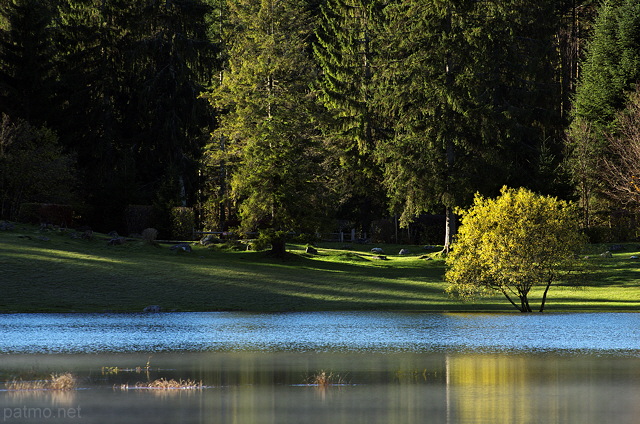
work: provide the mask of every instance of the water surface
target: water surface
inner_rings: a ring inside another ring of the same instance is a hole
[[[249,314],[241,313],[178,313],[129,315],[105,314],[28,314],[0,315],[0,411],[3,422],[38,423],[269,423],[557,423],[596,424],[608,422],[635,424],[640,413],[640,320],[637,314],[468,314],[334,313]],[[4,391],[2,382],[16,379],[35,380],[70,371],[78,378],[78,391]],[[201,380],[204,389],[163,391],[135,388],[136,383],[147,383],[160,378]],[[313,384],[313,376],[323,371],[334,376],[334,384],[324,387]]]
[[[624,352],[635,354],[640,346],[640,314],[630,313],[539,314],[412,314],[369,312],[355,312],[259,314],[222,312],[216,313],[104,314],[22,314],[0,315],[0,353],[80,353],[166,351],[221,351],[238,350],[281,351],[364,351],[369,352],[455,350],[516,351]]]

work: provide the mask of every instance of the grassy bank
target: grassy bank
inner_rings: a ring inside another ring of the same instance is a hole
[[[443,279],[444,265],[440,259],[427,260],[422,257],[428,253],[417,246],[383,246],[388,260],[375,260],[370,252],[372,245],[319,244],[318,255],[305,254],[303,246],[290,245],[291,257],[285,261],[270,259],[262,252],[231,251],[218,247],[193,246],[192,253],[171,251],[168,244],[155,247],[136,240],[119,246],[107,246],[107,237],[98,235],[92,240],[72,239],[69,232],[54,231],[40,232],[35,228],[17,224],[13,231],[0,231],[0,312],[70,311],[85,312],[138,312],[148,305],[160,305],[164,310],[193,311],[239,310],[248,311],[371,310],[428,311],[513,311],[502,297],[493,297],[474,303],[462,303],[445,295]],[[614,254],[614,258],[602,258],[597,254],[606,247],[593,245],[593,277],[583,288],[553,287],[546,311],[637,311],[640,305],[640,261],[629,259],[640,247],[626,244],[626,250]],[[403,256],[396,255],[401,247],[407,247],[413,254]]]

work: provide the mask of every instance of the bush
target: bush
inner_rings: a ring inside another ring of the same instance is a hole
[[[537,195],[525,189],[513,190],[505,187],[497,199],[487,199],[477,195],[471,208],[461,212],[462,224],[451,254],[446,259],[448,267],[445,277],[449,284],[447,291],[463,298],[472,298],[477,295],[492,292],[502,293],[520,312],[531,312],[528,295],[535,286],[543,289],[540,311],[544,309],[548,291],[553,282],[557,282],[575,262],[574,256],[584,244],[584,239],[579,229],[577,213],[573,205],[555,198]]]
[[[158,234],[158,230],[157,230],[153,228],[146,228],[146,229],[142,231],[142,238],[145,243],[150,244],[157,244],[154,242],[156,242]]]
[[[68,203],[74,200],[73,189],[76,184],[73,167],[75,160],[73,156],[65,154],[54,132],[44,127],[40,128],[32,126],[28,122],[21,120],[12,121],[7,115],[2,114],[0,121],[0,217],[15,220],[19,215],[20,204],[29,203]],[[38,219],[33,208],[31,212],[24,210],[29,222]],[[64,220],[57,219],[56,225],[71,225],[71,220],[64,216]]]
[[[175,207],[171,209],[172,237],[177,240],[192,240],[194,235],[193,233],[195,226],[195,213],[192,208],[184,207]]]
[[[18,221],[35,224],[49,224],[68,227],[72,225],[73,221],[73,207],[69,205],[48,204],[38,203],[24,203],[19,206]]]
[[[129,205],[125,211],[125,218],[128,234],[139,234],[145,229],[151,227],[151,220],[153,213],[153,206],[149,205]]]

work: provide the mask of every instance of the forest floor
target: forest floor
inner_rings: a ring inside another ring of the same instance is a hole
[[[455,312],[516,312],[503,296],[488,297],[472,302],[462,302],[445,294],[444,261],[433,251],[425,251],[422,246],[322,243],[317,246],[318,254],[307,254],[303,245],[288,244],[289,254],[285,260],[272,259],[265,252],[237,251],[223,245],[203,246],[193,242],[190,253],[171,249],[169,244],[149,245],[140,240],[129,240],[122,245],[108,245],[109,236],[97,234],[90,240],[72,238],[73,231],[56,230],[40,231],[37,227],[16,224],[12,230],[0,231],[0,312],[142,312],[148,305],[158,305],[165,311],[251,311],[259,312],[359,310]],[[608,259],[599,255],[612,247],[608,245],[589,245],[589,271],[579,288],[562,285],[551,287],[545,312],[594,311],[640,311],[640,261],[630,257],[640,254],[640,244],[623,244]],[[372,247],[384,248],[386,259],[376,259]],[[539,303],[539,293],[531,293],[532,308]],[[398,255],[401,248],[409,249],[410,254]]]

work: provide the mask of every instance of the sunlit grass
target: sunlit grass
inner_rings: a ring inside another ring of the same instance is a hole
[[[140,312],[147,305],[160,305],[165,311],[222,311],[233,310],[258,311],[369,310],[433,311],[511,311],[511,306],[500,296],[486,298],[473,303],[462,303],[445,295],[443,278],[444,262],[440,259],[424,259],[438,256],[416,246],[383,246],[387,261],[372,259],[371,245],[346,245],[338,243],[320,243],[317,255],[305,254],[303,245],[290,245],[290,257],[283,261],[268,258],[263,252],[231,251],[194,245],[192,253],[174,253],[167,246],[155,247],[140,241],[132,241],[122,246],[107,246],[107,237],[97,235],[94,240],[76,240],[63,233],[46,233],[47,241],[39,240],[37,228],[19,226],[18,230],[0,232],[0,274],[4,294],[0,299],[0,311],[31,312],[37,311],[120,312]],[[613,252],[613,258],[603,259],[598,255],[607,246],[593,246],[590,260],[591,270],[583,288],[552,287],[546,310],[635,310],[640,304],[640,261],[628,258],[639,250],[631,245],[625,252]],[[410,255],[402,256],[397,254],[402,247],[412,250]]]

